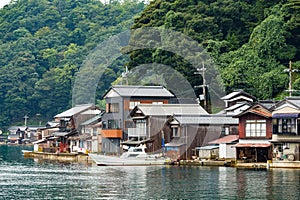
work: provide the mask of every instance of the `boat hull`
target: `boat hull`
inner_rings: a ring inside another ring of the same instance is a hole
[[[155,157],[135,158],[122,158],[118,157],[110,156],[95,154],[89,154],[90,158],[99,166],[137,166],[156,165],[163,165],[166,163],[166,159],[162,157],[157,158]]]

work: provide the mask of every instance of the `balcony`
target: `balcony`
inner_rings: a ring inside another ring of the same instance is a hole
[[[122,135],[122,130],[120,129],[103,129],[102,132],[102,136],[106,138],[122,138],[123,134]]]
[[[128,137],[146,137],[146,128],[128,128]]]
[[[284,125],[280,124],[281,125],[273,125],[273,134],[277,134],[292,135],[299,135],[300,128],[299,130],[299,124],[288,124]]]

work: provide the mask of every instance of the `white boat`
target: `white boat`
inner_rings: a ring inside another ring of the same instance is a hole
[[[140,146],[138,147],[132,147],[128,149],[128,151],[123,153],[120,157],[114,156],[110,156],[90,153],[89,155],[92,160],[99,166],[134,166],[155,165],[164,165],[168,159],[160,154],[148,154],[145,152],[145,148],[144,146]]]

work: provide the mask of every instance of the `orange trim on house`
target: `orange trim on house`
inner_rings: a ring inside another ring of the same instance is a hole
[[[102,132],[102,136],[106,138],[122,138],[122,130],[120,129],[103,129]]]

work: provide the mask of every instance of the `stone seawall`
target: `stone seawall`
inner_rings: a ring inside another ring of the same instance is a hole
[[[43,159],[48,160],[52,160],[64,162],[83,162],[92,163],[92,161],[89,156],[85,154],[67,153],[54,153],[36,152],[25,152],[24,155],[24,157],[30,157]]]

